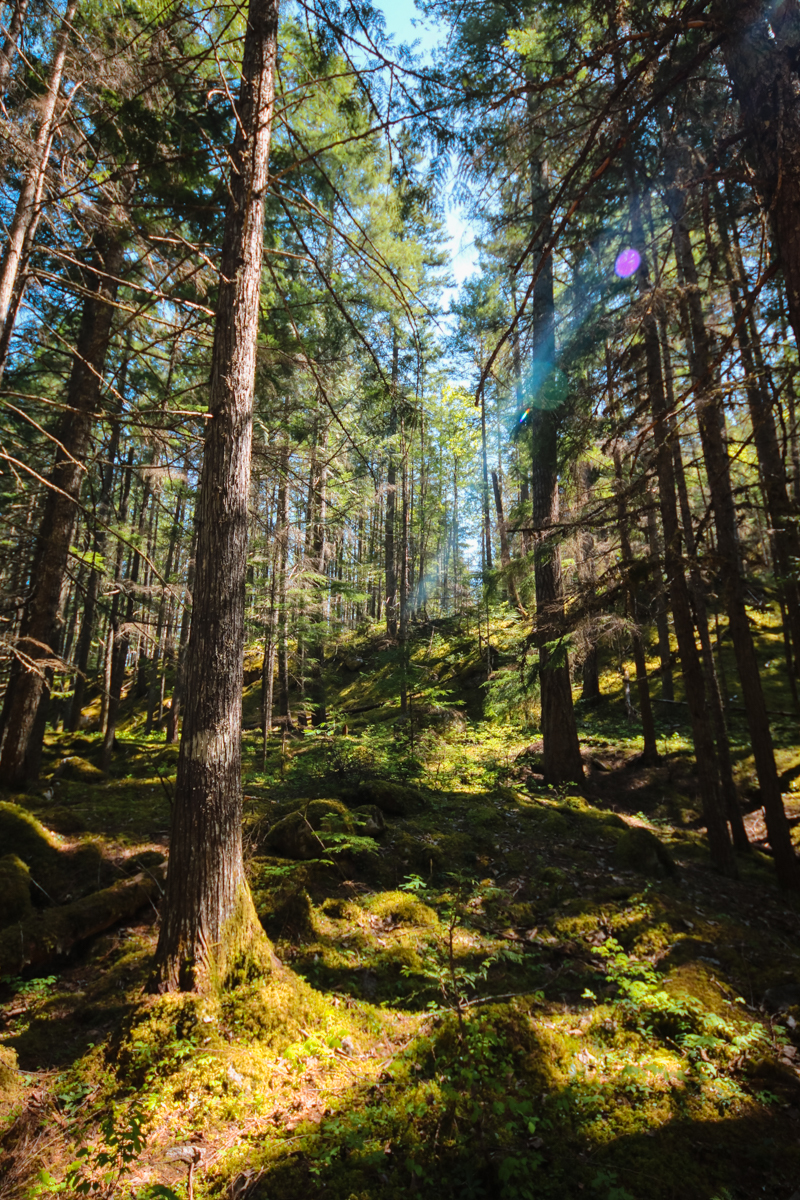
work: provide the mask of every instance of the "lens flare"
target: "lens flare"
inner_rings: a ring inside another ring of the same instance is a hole
[[[522,414],[519,420],[520,424],[524,422],[526,418],[529,414],[531,410],[530,408],[527,408]]]
[[[641,257],[638,251],[634,247],[629,247],[620,252],[615,263],[615,272],[619,278],[627,278],[633,275],[639,268],[641,264]]]

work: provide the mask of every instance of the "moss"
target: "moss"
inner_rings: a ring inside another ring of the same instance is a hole
[[[17,1055],[11,1047],[0,1045],[0,1092],[7,1092],[16,1088],[19,1082]]]
[[[0,843],[6,852],[15,854],[25,863],[34,874],[43,874],[49,872],[57,861],[59,853],[59,846],[54,836],[27,810],[18,805],[7,802],[0,802]]]
[[[325,833],[354,833],[355,825],[352,815],[340,801],[331,799],[321,799],[305,803],[272,826],[265,839],[265,846],[287,857],[303,860],[318,858],[327,852]]]
[[[26,864],[16,854],[8,854],[0,858],[0,929],[23,920],[32,912],[30,873]]]
[[[437,914],[433,909],[407,893],[399,891],[380,893],[367,901],[365,906],[372,915],[397,924],[407,924],[420,927],[434,927],[439,923]]]
[[[372,780],[344,793],[345,799],[354,805],[373,804],[389,815],[401,817],[410,816],[427,806],[426,795],[417,788],[387,780]]]
[[[73,782],[92,783],[102,783],[105,779],[104,772],[80,756],[75,755],[62,759],[56,772],[59,777]]]
[[[28,868],[33,881],[43,890],[39,894],[44,899],[45,895],[57,903],[81,897],[99,889],[116,874],[112,865],[106,862],[99,847],[94,842],[85,842],[73,848],[61,848],[59,840],[29,811],[14,803],[0,802],[0,843],[5,851],[17,855]]]
[[[675,862],[667,848],[652,832],[643,828],[634,827],[621,834],[614,849],[614,857],[617,865],[646,875],[657,876],[671,875],[676,872]]]

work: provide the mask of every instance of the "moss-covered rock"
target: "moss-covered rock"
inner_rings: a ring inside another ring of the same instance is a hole
[[[56,770],[54,777],[77,782],[94,783],[102,782],[105,778],[104,772],[84,758],[75,755],[62,759]]]
[[[365,836],[380,837],[386,830],[386,823],[381,809],[374,805],[363,805],[355,809],[353,814],[359,833]]]
[[[620,867],[636,871],[644,875],[661,876],[674,874],[676,870],[675,862],[666,846],[650,831],[640,827],[633,827],[621,833],[614,849],[615,862]]]
[[[53,869],[59,858],[59,846],[54,837],[33,814],[20,806],[9,802],[0,802],[0,844],[6,853],[17,855],[26,865],[34,875],[45,875]]]
[[[270,829],[265,839],[265,846],[272,851],[286,857],[302,860],[317,858],[326,853],[329,847],[325,837],[326,833],[354,833],[355,827],[352,815],[339,800],[313,800],[286,816]]]
[[[375,805],[388,815],[402,817],[412,815],[426,806],[427,801],[425,795],[419,789],[392,781],[379,779],[366,782],[347,792],[343,798],[353,806]]]
[[[8,854],[0,859],[0,929],[19,922],[32,912],[30,872],[25,864],[16,854]]]

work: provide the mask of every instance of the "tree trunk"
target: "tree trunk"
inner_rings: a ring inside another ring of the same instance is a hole
[[[391,439],[387,472],[384,551],[385,575],[385,606],[387,633],[392,637],[397,636],[397,570],[395,544],[396,487],[397,476],[394,441],[397,422],[396,391],[398,379],[399,346],[397,332],[394,330],[392,373],[392,389],[389,431]]]
[[[691,724],[700,791],[712,862],[719,871],[731,877],[738,873],[719,789],[717,758],[706,707],[706,690],[702,667],[696,646],[689,595],[681,555],[681,537],[676,498],[674,473],[670,443],[669,415],[665,398],[659,338],[648,271],[645,240],[639,199],[634,192],[632,203],[632,224],[633,242],[642,257],[636,278],[638,290],[645,303],[642,319],[647,388],[654,421],[654,434],[660,505],[665,547],[665,571]]]
[[[656,595],[656,626],[660,666],[661,692],[662,700],[674,701],[674,687],[666,594],[660,564],[661,558],[656,513],[648,501],[647,523],[648,529],[648,544],[651,560],[651,577],[653,581]]]
[[[28,4],[28,0],[16,0],[0,54],[0,92],[4,93],[8,85],[13,60],[18,50]]]
[[[797,104],[796,48],[800,37],[800,15],[795,4],[765,5],[763,0],[715,0],[711,13],[723,32],[722,55],[740,110],[742,123],[747,137],[747,152],[754,173],[756,190],[765,212],[769,215],[774,233],[773,244],[783,269],[789,315],[798,349],[800,345],[800,140],[800,110]],[[771,31],[766,14],[770,12]]]
[[[198,537],[192,626],[187,658],[187,700],[179,755],[166,895],[151,987],[159,991],[208,989],[268,964],[273,957],[256,915],[245,876],[242,856],[241,723],[244,629],[244,588],[246,572],[251,439],[263,243],[264,198],[267,185],[279,9],[278,0],[251,0],[245,38],[236,136],[232,148],[229,198],[226,210],[210,385],[209,422],[204,451],[198,510]]]
[[[20,633],[19,648],[30,664],[16,678],[0,763],[0,780],[7,786],[19,786],[38,777],[41,742],[41,723],[35,720],[40,703],[47,704],[52,678],[52,658],[57,652],[61,623],[63,587],[84,471],[82,464],[88,451],[94,415],[99,406],[105,360],[111,336],[117,277],[122,265],[122,242],[117,232],[97,236],[92,267],[87,269],[87,287],[78,339],[67,390],[67,407],[59,432],[59,442],[43,512],[31,576],[31,587]]]
[[[552,407],[555,364],[555,313],[552,260],[550,255],[541,263],[541,250],[536,250],[534,269],[541,268],[533,296],[533,380],[535,392],[531,403],[538,405],[531,422],[532,452],[532,516],[535,529],[535,581],[537,616],[536,621],[540,676],[543,748],[543,772],[546,783],[580,782],[584,778],[573,705],[565,636],[560,546],[548,529],[559,520],[559,496],[557,471],[558,413]],[[534,158],[532,162],[533,220],[536,225],[538,214],[547,200],[547,165]]]
[[[625,498],[621,454],[618,442],[615,442],[613,453],[617,499],[617,523],[620,539],[620,550],[626,600],[627,614],[632,623],[631,637],[639,698],[644,747],[642,761],[647,764],[654,764],[659,760],[643,642],[637,622],[637,590],[633,576],[633,559],[628,528],[628,519]]]
[[[69,0],[58,35],[48,88],[41,106],[41,113],[35,141],[32,150],[32,160],[23,180],[8,235],[8,239],[0,270],[0,329],[4,326],[9,313],[27,232],[36,219],[54,130],[56,106],[60,89],[68,45],[78,0]]]
[[[767,828],[779,882],[783,887],[800,890],[800,873],[783,804],[759,669],[746,612],[734,502],[727,447],[722,431],[720,406],[712,375],[711,349],[704,316],[690,236],[683,218],[683,196],[672,189],[667,197],[674,221],[674,242],[679,275],[685,285],[690,332],[688,348],[691,374],[695,387],[695,401],[716,531],[723,592],[742,690]]]

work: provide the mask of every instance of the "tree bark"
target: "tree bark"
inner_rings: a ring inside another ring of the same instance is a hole
[[[28,4],[28,0],[16,0],[0,53],[0,92],[5,92],[8,85],[13,60],[18,50]]]
[[[232,148],[229,198],[226,210],[210,384],[209,422],[204,450],[198,513],[198,537],[192,626],[187,658],[187,700],[179,754],[166,896],[151,985],[157,991],[209,989],[268,966],[275,959],[259,923],[246,880],[242,855],[241,706],[243,679],[244,611],[252,421],[263,245],[264,200],[267,187],[279,11],[279,0],[251,0],[245,37],[236,134]]]
[[[52,661],[57,652],[61,629],[62,601],[67,564],[84,474],[83,463],[89,448],[93,418],[99,407],[104,367],[112,329],[116,280],[122,266],[122,241],[117,231],[97,236],[87,278],[81,323],[67,390],[67,408],[59,430],[58,445],[43,513],[31,575],[31,583],[18,645],[32,664],[16,676],[0,762],[0,780],[7,786],[19,786],[38,778],[43,727],[36,719],[40,704],[47,704],[52,678]]]
[[[552,260],[550,254],[542,263],[541,250],[536,249],[534,269],[541,268],[533,296],[533,377],[535,394],[531,400],[536,407],[531,423],[532,453],[532,515],[536,541],[534,567],[537,614],[536,620],[540,675],[543,749],[543,775],[546,783],[581,782],[584,776],[575,719],[565,638],[560,546],[548,529],[559,520],[559,497],[557,467],[558,417],[551,396],[555,367],[555,311]],[[546,200],[547,165],[535,158],[531,162],[534,224]]]

